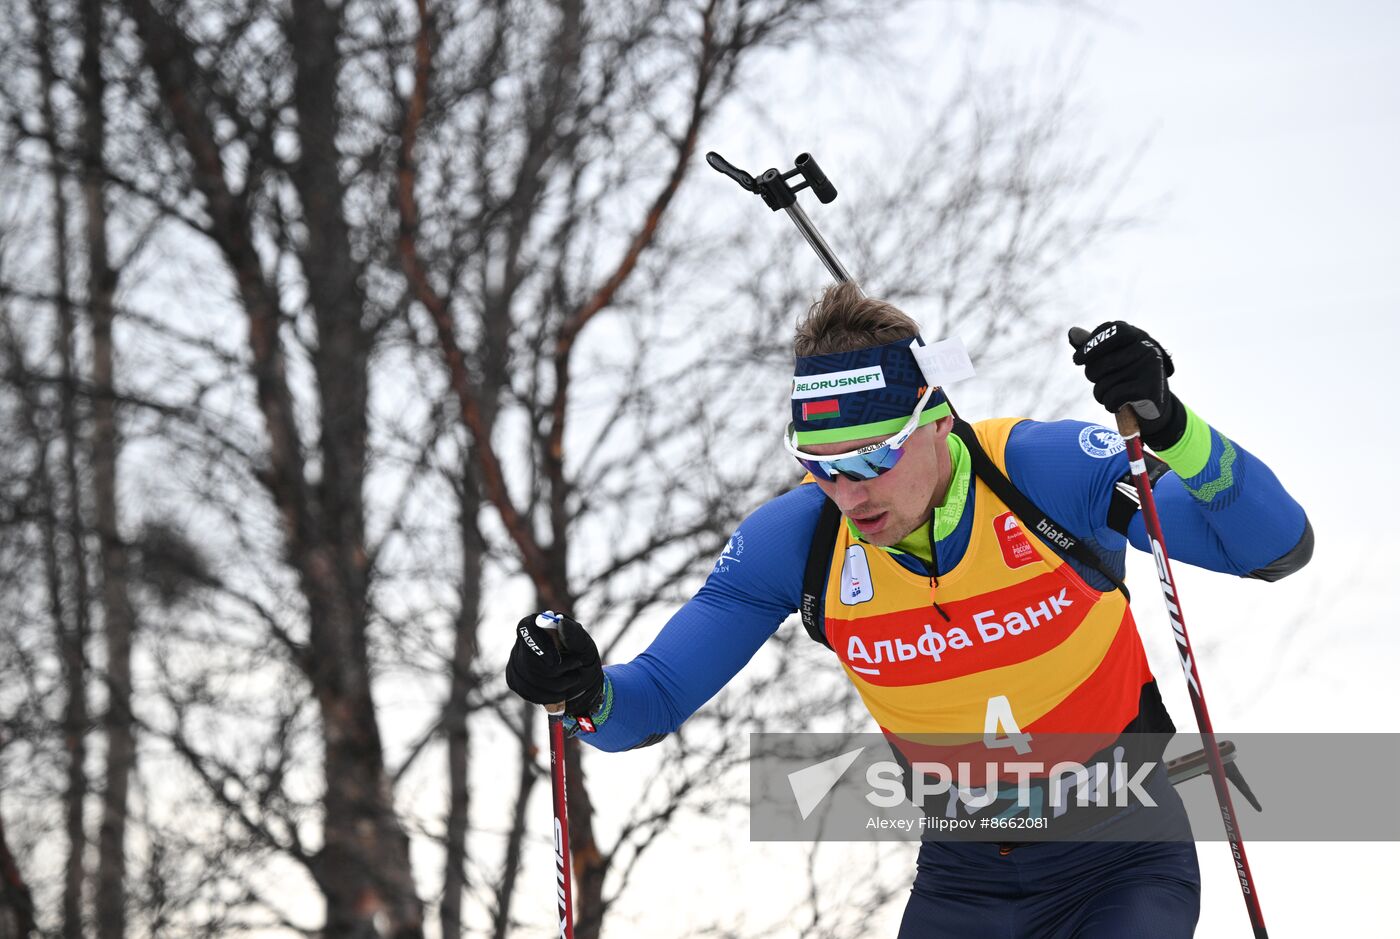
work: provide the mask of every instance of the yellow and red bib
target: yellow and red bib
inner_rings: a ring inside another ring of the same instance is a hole
[[[826,637],[868,709],[892,743],[908,757],[920,753],[922,735],[939,734],[939,760],[949,757],[948,746],[966,742],[970,751],[981,748],[985,734],[1009,732],[1084,735],[1064,757],[1074,759],[1107,745],[1125,731],[1172,732],[1125,596],[1093,589],[1036,535],[1022,527],[1008,508],[981,480],[976,480],[972,527],[965,555],[952,571],[933,581],[904,567],[888,553],[858,540],[847,525],[840,525],[828,576],[824,611]],[[999,419],[972,425],[985,452],[1004,473],[1006,441],[1018,419]]]

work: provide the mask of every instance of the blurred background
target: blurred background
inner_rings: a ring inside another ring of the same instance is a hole
[[[508,694],[501,673],[517,619],[536,608],[572,609],[613,663],[636,655],[704,577],[742,517],[799,478],[782,449],[794,322],[829,279],[788,221],[703,164],[711,148],[754,173],[811,150],[841,193],[833,205],[805,207],[866,291],[896,301],[933,337],[961,336],[980,369],[955,395],[964,416],[1105,419],[1070,360],[1065,330],[1122,317],[1152,332],[1175,356],[1174,389],[1205,418],[1265,460],[1307,509],[1318,537],[1313,564],[1278,585],[1177,570],[1217,731],[1393,731],[1394,604],[1384,492],[1397,464],[1387,377],[1396,370],[1400,197],[1400,9],[1391,4],[860,2],[853,0],[496,0],[12,0],[0,32],[0,936],[518,936],[554,934],[548,754],[543,714]],[[913,872],[916,845],[758,845],[747,840],[747,733],[874,728],[830,657],[791,620],[716,699],[659,746],[623,754],[568,751],[578,936],[893,936]],[[1250,844],[1264,912],[1275,935],[1387,934],[1393,844]],[[1177,724],[1192,718],[1146,557],[1128,561],[1143,638]],[[1244,936],[1247,924],[1226,845],[1202,842],[1202,936]]]

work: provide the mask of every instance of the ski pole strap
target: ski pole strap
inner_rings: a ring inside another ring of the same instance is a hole
[[[971,424],[955,418],[953,431],[966,446],[970,457],[973,473],[987,485],[1012,511],[1025,529],[1035,533],[1060,557],[1077,561],[1101,574],[1130,601],[1130,593],[1121,579],[1107,567],[1099,555],[1039,508],[1013,484],[984,451]]]
[[[1130,469],[1115,483],[1114,492],[1111,498],[1107,518],[1108,527],[1127,537],[1130,521],[1141,511],[1140,498]],[[1143,453],[1149,482],[1154,489],[1159,479],[1170,471],[1170,467],[1158,457],[1150,453]]]

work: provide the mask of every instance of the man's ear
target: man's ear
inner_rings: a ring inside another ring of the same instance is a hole
[[[947,415],[938,419],[931,425],[934,429],[937,441],[944,441],[953,428],[954,419],[951,415]]]

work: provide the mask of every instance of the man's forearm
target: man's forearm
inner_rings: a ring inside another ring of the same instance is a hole
[[[1157,452],[1174,472],[1158,485],[1165,529],[1172,529],[1172,516],[1187,511],[1200,517],[1219,544],[1215,546],[1234,573],[1246,575],[1264,570],[1266,579],[1276,579],[1304,565],[1310,556],[1311,534],[1303,508],[1288,493],[1269,467],[1234,441],[1213,428],[1188,408],[1186,427],[1178,442]],[[1136,545],[1146,544],[1139,519],[1130,532]],[[1188,555],[1205,546],[1183,545]],[[1200,563],[1199,559],[1183,556],[1183,560]]]

